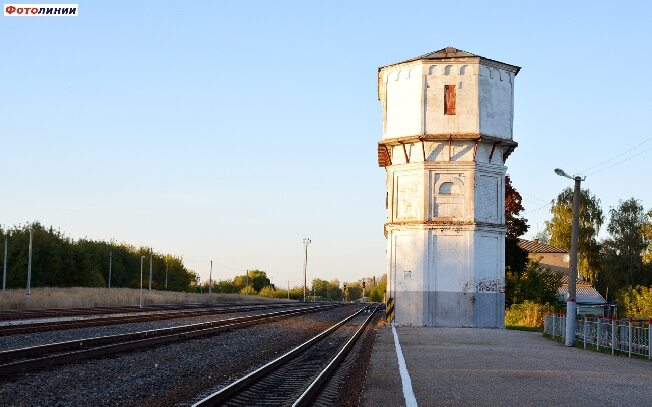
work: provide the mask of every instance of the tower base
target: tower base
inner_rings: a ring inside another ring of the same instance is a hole
[[[412,291],[401,291],[396,293],[395,304],[396,312],[394,322],[399,325],[447,327],[500,328],[504,328],[504,305],[505,297],[504,293],[494,292],[457,292],[435,291],[426,292]]]

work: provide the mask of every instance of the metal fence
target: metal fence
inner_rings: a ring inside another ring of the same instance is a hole
[[[584,318],[577,318],[575,340],[580,342],[584,348],[590,347],[600,351],[625,354],[629,356],[638,355],[652,359],[652,336],[651,321],[636,321],[629,319]],[[566,316],[557,314],[545,315],[544,322],[544,334],[551,335],[553,339],[558,337],[565,341],[566,325]]]

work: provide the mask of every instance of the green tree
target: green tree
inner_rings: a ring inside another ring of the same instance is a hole
[[[385,297],[386,290],[387,284],[387,275],[383,274],[380,279],[374,280],[375,284],[371,288],[369,295],[370,301],[375,302],[383,302]]]
[[[505,239],[505,295],[507,300],[511,305],[510,299],[515,298],[516,295],[514,291],[518,289],[517,283],[520,279],[525,271],[528,260],[528,253],[517,245],[519,237],[526,233],[528,229],[527,221],[520,214],[524,209],[520,193],[512,186],[510,176],[505,176],[505,217],[507,229]]]
[[[637,318],[652,319],[652,287],[638,286],[634,287],[628,286],[619,290],[617,294],[617,301],[621,314],[631,318]]]
[[[652,266],[652,222],[646,222],[643,226],[642,233],[644,237],[649,243],[645,249],[643,255],[643,263],[649,266]],[[652,209],[647,212],[647,218],[652,220]]]
[[[644,263],[644,256],[649,248],[652,238],[648,232],[652,227],[650,212],[645,212],[640,202],[633,198],[624,201],[620,201],[618,207],[610,209],[610,219],[607,229],[611,237],[604,241],[602,249],[603,263],[603,272],[600,279],[600,285],[604,290],[608,286],[613,292],[627,285],[632,286],[651,283],[649,273],[645,272],[647,268]]]
[[[244,288],[244,285],[240,286],[235,284],[234,280],[222,280],[213,283],[212,292],[219,293],[239,293],[242,288]]]
[[[580,193],[579,228],[579,244],[578,273],[592,283],[597,279],[600,265],[600,247],[597,241],[598,232],[604,221],[604,216],[600,204],[600,200],[587,189],[582,189]],[[570,249],[573,197],[573,189],[568,187],[559,194],[551,209],[552,219],[545,224],[550,236],[550,245],[561,248]]]
[[[312,288],[314,288],[314,293],[318,300],[339,301],[342,299],[342,290],[340,287],[340,283],[337,279],[329,281],[319,279],[314,279],[312,282],[310,294],[313,292]]]
[[[558,302],[558,292],[562,282],[562,274],[541,267],[537,261],[529,261],[524,272],[520,273],[508,271],[506,275],[506,283],[511,289],[506,292],[506,305],[518,304],[529,301],[539,304],[554,303]]]
[[[505,219],[507,229],[505,239],[505,265],[507,271],[522,272],[525,268],[528,258],[527,252],[518,246],[518,239],[528,231],[527,220],[520,215],[524,208],[522,204],[522,198],[519,192],[512,186],[510,176],[505,176]]]
[[[294,287],[290,289],[290,299],[297,300],[303,300],[303,287]]]
[[[362,296],[362,286],[361,281],[356,281],[352,282],[345,282],[346,286],[345,299],[347,301],[352,301],[360,299]]]
[[[251,291],[257,293],[263,288],[270,285],[272,283],[267,276],[265,271],[256,269],[252,270],[248,270],[244,275],[236,276],[233,281],[234,284],[242,290],[246,288],[247,282],[251,288],[248,292]]]

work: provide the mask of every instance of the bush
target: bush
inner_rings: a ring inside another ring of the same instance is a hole
[[[548,303],[542,304],[538,304],[532,301],[525,300],[523,303],[511,305],[506,311],[505,316],[505,325],[529,327],[535,328],[543,326],[545,314],[554,313],[554,307]]]
[[[652,287],[638,286],[635,287],[629,286],[618,291],[617,296],[617,301],[621,314],[631,318],[652,319]]]

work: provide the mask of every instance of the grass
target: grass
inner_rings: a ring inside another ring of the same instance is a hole
[[[78,287],[60,288],[42,287],[32,289],[30,297],[26,302],[25,289],[12,289],[0,292],[0,310],[51,308],[62,308],[108,306],[138,305],[140,290],[128,288],[98,288]],[[251,295],[229,294],[206,294],[165,291],[151,291],[143,290],[143,305],[179,303],[254,302],[280,301],[275,299]]]

